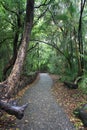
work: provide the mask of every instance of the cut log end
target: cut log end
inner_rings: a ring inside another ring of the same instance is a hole
[[[14,105],[15,113],[14,114],[17,119],[21,120],[23,118],[25,109],[28,107],[28,103],[20,107],[16,106],[16,108]]]
[[[14,115],[16,118],[21,120],[23,118],[25,109],[28,107],[28,103],[22,106],[17,106],[7,103],[3,101],[0,101],[0,109],[5,111],[6,112],[11,115]]]

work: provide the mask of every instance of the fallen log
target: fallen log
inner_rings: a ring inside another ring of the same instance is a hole
[[[77,89],[78,88],[78,84],[73,83],[69,82],[64,82],[64,86],[65,84],[68,88],[73,89]]]
[[[21,120],[23,118],[25,109],[27,108],[28,104],[28,103],[24,105],[20,106],[16,106],[16,104],[14,102],[13,105],[4,101],[0,100],[0,109],[5,111],[6,112],[11,115],[14,115],[16,118]]]
[[[78,87],[78,83],[82,78],[83,77],[78,77],[72,82],[70,82],[64,81],[64,85],[71,89],[77,89]]]
[[[74,115],[81,120],[85,128],[86,126],[87,128],[87,104],[83,104],[81,107],[77,108],[73,111]]]

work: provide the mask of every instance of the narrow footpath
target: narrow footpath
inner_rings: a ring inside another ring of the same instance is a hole
[[[56,100],[54,96],[52,95],[51,88],[53,84],[53,82],[49,75],[46,73],[42,73],[41,72],[39,82],[38,80],[36,84],[34,84],[27,90],[22,98],[21,103],[24,104],[28,102],[29,104],[28,108],[26,109],[24,118],[21,121],[17,120],[17,128],[19,128],[21,130],[77,130],[74,127],[74,126],[69,120],[67,116],[64,112],[63,108],[60,107],[56,102]]]

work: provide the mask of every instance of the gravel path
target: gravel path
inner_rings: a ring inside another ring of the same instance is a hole
[[[73,125],[69,120],[67,116],[64,112],[64,111],[56,102],[56,100],[52,94],[51,89],[53,82],[49,75],[45,73],[42,73],[41,72],[39,81],[27,90],[24,95],[21,103],[23,104],[27,102],[29,102],[29,105],[25,112],[25,116],[24,117],[21,121],[17,121],[18,126],[20,130],[76,130]]]

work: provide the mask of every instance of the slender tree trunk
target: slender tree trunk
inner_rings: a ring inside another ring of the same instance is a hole
[[[11,59],[9,60],[8,65],[7,63],[3,70],[3,74],[4,80],[6,79],[8,70],[13,66],[17,57],[17,45],[19,37],[19,32],[16,32],[15,35],[13,43],[13,55]]]
[[[22,29],[22,23],[21,18],[22,12],[20,15],[20,8],[19,6],[19,10],[17,14],[16,15],[17,18],[16,22],[17,24],[16,25],[14,37],[13,42],[13,55],[9,61],[6,65],[3,70],[3,79],[5,80],[7,76],[7,73],[10,68],[11,70],[13,66],[17,57],[18,45],[19,47],[18,43],[20,32],[21,27]],[[20,42],[21,44],[21,40],[20,38]]]
[[[8,97],[12,96],[12,95],[17,87],[18,87],[18,83],[23,67],[25,59],[28,46],[28,45],[30,38],[32,28],[33,22],[34,6],[34,0],[27,0],[26,11],[26,20],[24,30],[22,41],[22,42],[18,51],[17,57],[13,68],[9,76],[5,82],[4,83],[6,87],[5,86],[5,90],[4,92],[6,97]]]
[[[78,40],[79,50],[80,56],[79,54],[78,65],[78,75],[82,75],[84,67],[84,62],[83,57],[84,51],[83,50],[83,46],[82,33],[82,16],[84,9],[84,5],[85,7],[86,0],[82,1],[84,0],[81,0],[81,5],[80,16],[79,21],[78,34]]]

